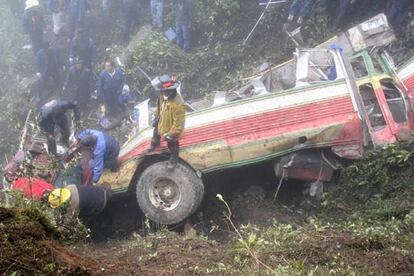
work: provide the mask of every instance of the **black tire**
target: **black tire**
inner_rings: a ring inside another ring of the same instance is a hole
[[[182,163],[178,163],[174,170],[168,170],[168,161],[154,163],[144,170],[139,178],[136,189],[136,193],[138,204],[145,215],[154,222],[166,225],[176,224],[184,220],[194,213],[200,205],[204,195],[204,186],[202,181],[197,175],[193,169]]]

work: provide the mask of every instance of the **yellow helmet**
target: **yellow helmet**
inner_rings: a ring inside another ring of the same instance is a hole
[[[51,192],[48,198],[48,201],[50,205],[53,209],[57,208],[68,201],[70,198],[71,197],[71,193],[68,189],[64,188],[62,189],[56,189]]]

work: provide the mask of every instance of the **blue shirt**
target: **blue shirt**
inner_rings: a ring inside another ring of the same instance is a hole
[[[104,170],[104,158],[106,150],[106,146],[104,133],[96,130],[88,129],[79,134],[79,139],[81,140],[91,135],[97,137],[97,141],[93,152],[93,182],[98,182]]]
[[[98,87],[98,92],[102,94],[103,93],[114,93],[118,95],[120,95],[122,92],[125,80],[125,79],[124,75],[122,71],[118,69],[115,69],[115,73],[111,78],[111,75],[105,70],[102,71],[99,76]]]

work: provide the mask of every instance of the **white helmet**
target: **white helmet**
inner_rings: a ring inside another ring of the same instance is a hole
[[[25,10],[29,9],[36,6],[39,6],[39,1],[37,0],[26,0],[25,5],[26,5]]]

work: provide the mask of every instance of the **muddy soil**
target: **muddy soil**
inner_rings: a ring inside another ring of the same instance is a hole
[[[56,273],[70,275],[89,275],[88,269],[96,262],[87,258],[80,256],[56,242],[55,240],[59,238],[59,235],[44,217],[35,210],[28,210],[8,209],[0,208],[0,274],[7,275],[17,271],[23,275],[48,274]]]
[[[262,167],[251,167],[243,172],[239,171],[221,178],[226,184],[224,190],[210,187],[207,200],[192,220],[200,235],[184,234],[182,224],[168,230],[164,227],[155,227],[147,222],[137,211],[132,198],[123,198],[113,204],[119,207],[118,212],[112,211],[96,219],[101,221],[92,230],[101,236],[94,242],[68,247],[58,242],[59,236],[46,222],[35,214],[12,210],[0,209],[0,236],[5,238],[1,240],[0,273],[9,274],[16,270],[25,274],[110,275],[220,275],[251,275],[252,271],[258,275],[266,271],[261,267],[253,264],[248,270],[235,260],[238,236],[224,217],[226,210],[223,204],[212,196],[214,190],[222,193],[232,210],[232,219],[237,226],[250,224],[259,229],[265,229],[272,225],[273,221],[290,224],[301,231],[294,246],[281,250],[269,250],[261,253],[260,258],[276,267],[278,264],[302,266],[304,272],[320,267],[339,262],[345,271],[349,267],[357,268],[360,272],[369,275],[411,275],[414,270],[414,258],[413,254],[378,243],[369,242],[350,233],[333,227],[317,231],[310,225],[306,223],[307,217],[306,209],[300,204],[302,197],[299,183],[285,183],[282,187],[277,201],[273,200],[277,183],[267,173],[267,169]]]

